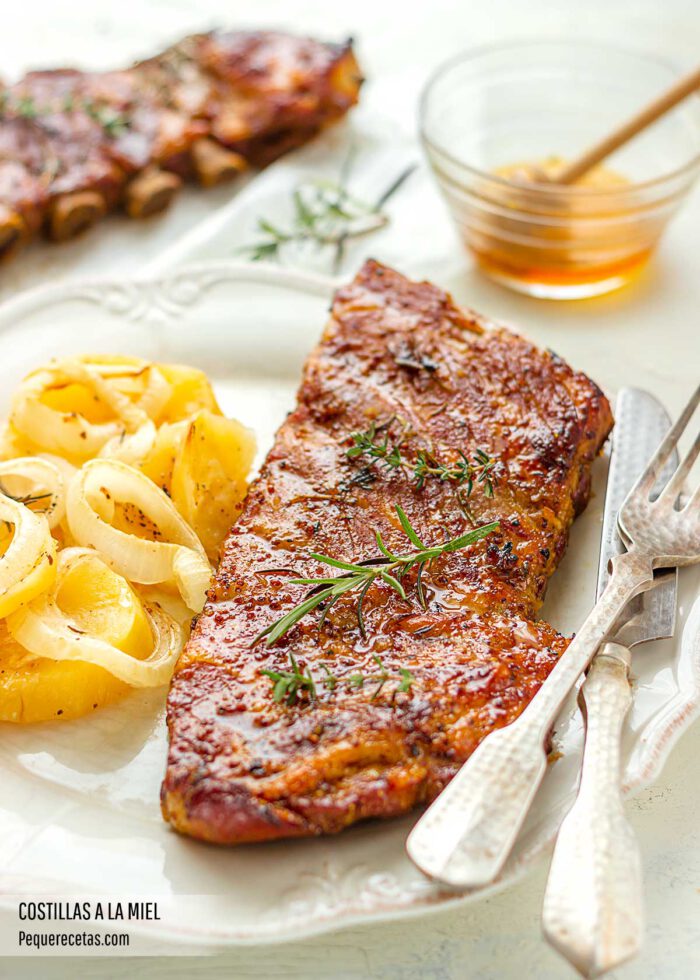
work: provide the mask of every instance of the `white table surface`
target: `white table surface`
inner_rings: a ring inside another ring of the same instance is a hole
[[[699,0],[423,0],[358,0],[345,4],[323,0],[257,0],[239,21],[233,5],[223,0],[95,0],[79,6],[36,0],[30,5],[5,5],[0,49],[4,76],[12,78],[28,68],[72,63],[97,67],[124,63],[185,32],[215,25],[248,26],[280,25],[330,38],[351,34],[357,38],[363,65],[369,76],[424,72],[460,48],[490,41],[523,36],[576,36],[605,39],[671,56],[685,67],[697,62],[700,34]],[[386,978],[390,980],[451,980],[455,978],[567,978],[574,974],[540,939],[539,916],[546,871],[544,864],[508,892],[460,911],[434,914],[421,920],[353,929],[292,945],[227,950],[208,957],[126,960],[0,960],[0,976],[17,977],[193,977]],[[697,227],[700,220],[700,191],[669,233],[659,260],[637,289],[578,307],[562,307],[560,326],[556,307],[513,296],[474,277],[460,253],[449,257],[449,284],[459,297],[491,315],[522,322],[532,334],[548,341],[567,329],[567,355],[585,369],[585,345],[606,343],[606,333],[619,321],[622,334],[610,337],[612,355],[637,342],[673,410],[686,395],[700,363],[700,264]],[[626,805],[641,844],[646,874],[648,928],[644,957],[615,972],[620,980],[663,977],[667,980],[687,980],[700,974],[700,782],[700,724],[696,724],[674,751],[659,783]],[[168,215],[138,227],[116,219],[79,241],[56,249],[40,245],[0,271],[0,300],[33,286],[69,277],[136,272],[239,190],[228,186],[212,192],[187,192]],[[437,256],[420,271],[439,280],[444,258]]]

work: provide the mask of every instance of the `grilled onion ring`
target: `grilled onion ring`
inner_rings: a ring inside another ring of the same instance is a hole
[[[41,504],[36,510],[44,514],[51,529],[60,524],[65,514],[65,483],[64,474],[57,464],[49,459],[36,456],[20,456],[0,463],[0,493],[27,506],[31,503]],[[25,486],[18,486],[17,481]]]
[[[82,548],[66,548],[58,554],[57,573],[53,588],[10,616],[6,624],[11,634],[29,653],[28,660],[35,656],[61,661],[83,661],[103,668],[120,680],[134,687],[152,687],[167,683],[184,642],[183,628],[153,600],[143,602],[153,637],[153,650],[147,658],[140,660],[126,653],[102,639],[84,632],[59,607],[57,597],[64,579],[77,564],[87,561],[102,562],[100,556],[94,551]]]
[[[0,493],[0,520],[13,527],[14,531],[12,539],[0,562],[0,617],[5,617],[50,587],[56,576],[56,543],[51,534],[48,521],[44,515],[34,513],[22,503]]]
[[[14,429],[37,447],[81,460],[94,457],[109,440],[121,437],[125,432],[134,432],[148,420],[147,414],[105,380],[98,371],[76,360],[65,360],[29,375],[21,385],[13,400],[10,422]],[[78,413],[63,412],[50,407],[41,400],[42,393],[54,387],[73,383],[82,385],[90,390],[114,412],[114,421],[99,423],[90,422]]]
[[[72,535],[79,544],[98,550],[108,565],[130,581],[146,585],[175,585],[189,609],[199,613],[203,607],[211,575],[211,568],[199,539],[178,512],[169,497],[144,474],[119,460],[95,459],[85,464],[70,483],[67,496],[67,520]],[[157,530],[159,540],[151,540],[119,529],[112,525],[117,504],[133,505]]]

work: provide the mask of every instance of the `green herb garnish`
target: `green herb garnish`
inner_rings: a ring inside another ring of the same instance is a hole
[[[67,93],[59,104],[38,106],[31,95],[22,95],[13,99],[5,90],[2,94],[0,101],[0,114],[8,110],[12,111],[17,115],[27,119],[34,119],[55,112],[71,113],[77,109],[81,109],[101,126],[110,137],[118,137],[128,130],[130,125],[129,118],[109,105],[105,104],[100,105],[88,98],[76,103],[74,93]]]
[[[368,458],[370,467],[376,464],[392,470],[401,469],[414,480],[417,488],[422,489],[428,479],[434,478],[442,482],[452,482],[464,489],[468,497],[476,484],[482,486],[486,497],[494,497],[493,469],[496,463],[483,449],[476,449],[473,460],[460,450],[458,460],[452,463],[446,463],[439,460],[431,453],[421,450],[412,464],[407,461],[401,452],[402,440],[391,442],[386,431],[391,424],[392,419],[380,426],[373,422],[366,431],[352,433],[353,446],[346,451],[346,456],[351,459],[362,457]],[[361,482],[356,479],[348,482]],[[365,479],[364,484],[371,482]]]
[[[273,696],[276,703],[285,700],[290,707],[296,704],[301,691],[307,691],[311,700],[316,698],[316,688],[314,680],[308,668],[305,673],[300,670],[293,654],[289,652],[289,658],[292,670],[288,671],[276,671],[264,669],[260,672],[274,681]]]
[[[30,119],[36,118],[39,114],[39,111],[32,96],[22,96],[18,98],[14,107],[16,114],[25,118]]]
[[[379,427],[373,422],[365,432],[356,432],[351,435],[354,445],[346,451],[346,456],[351,459],[365,456],[373,462],[378,462],[387,469],[396,469],[404,466],[404,461],[401,452],[401,441],[393,444],[390,443],[388,433],[381,438],[378,432],[388,430],[393,418]]]
[[[259,240],[244,248],[243,252],[252,261],[279,260],[282,247],[291,244],[301,245],[308,242],[317,248],[332,247],[334,251],[333,268],[335,272],[339,271],[347,242],[385,227],[390,220],[383,208],[415,169],[413,164],[400,173],[374,203],[364,201],[350,193],[347,187],[353,153],[347,156],[338,183],[320,179],[307,180],[300,183],[292,193],[292,219],[285,228],[264,217],[258,218],[257,229],[261,236]]]
[[[416,567],[417,575],[415,586],[420,604],[425,608],[425,599],[422,581],[423,572],[438,557],[468,547],[497,529],[500,522],[491,522],[441,544],[430,546],[423,543],[402,508],[396,504],[395,509],[405,535],[414,547],[413,551],[400,555],[395,554],[387,548],[379,532],[374,534],[381,556],[357,563],[341,561],[322,554],[314,553],[310,556],[322,563],[341,570],[342,574],[332,577],[296,578],[291,583],[313,586],[304,600],[283,616],[264,629],[254,640],[254,644],[264,639],[268,646],[272,646],[297,623],[316,608],[323,606],[318,628],[322,628],[329,611],[342,595],[348,592],[358,592],[357,613],[358,626],[363,637],[367,635],[363,616],[363,603],[368,591],[373,584],[380,581],[387,585],[403,599],[408,598],[402,581],[407,572]]]
[[[99,124],[108,135],[114,138],[122,135],[129,130],[130,123],[129,118],[108,105],[97,105],[93,102],[87,100],[82,103],[83,110],[95,121]]]
[[[40,494],[15,495],[9,492],[0,481],[0,493],[9,498],[26,506],[35,503],[46,500],[50,500],[54,497],[51,492]]]
[[[376,685],[371,697],[372,702],[377,699],[387,683],[396,680],[397,684],[392,695],[392,704],[396,694],[409,692],[416,679],[408,668],[400,667],[398,671],[398,677],[392,677],[379,656],[373,653],[372,658],[380,668],[377,672],[366,674],[359,672],[343,677],[335,676],[325,664],[320,664],[325,673],[320,683],[332,693],[343,683],[347,683],[351,688],[360,689],[372,683]],[[316,700],[318,686],[308,668],[302,673],[293,654],[288,653],[292,671],[276,671],[264,669],[260,672],[274,682],[273,697],[276,703],[285,701],[288,706],[297,704],[301,691],[305,692],[311,701]]]
[[[428,478],[433,477],[443,482],[448,481],[464,486],[467,497],[471,494],[475,484],[483,486],[484,492],[487,497],[494,497],[494,490],[492,473],[495,463],[488,454],[480,449],[476,449],[474,459],[470,460],[463,452],[459,450],[459,460],[452,464],[447,464],[437,460],[430,454],[423,451],[419,452],[413,471],[416,486],[420,489]]]

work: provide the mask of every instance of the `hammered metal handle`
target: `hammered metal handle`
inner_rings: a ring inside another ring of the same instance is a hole
[[[632,699],[628,677],[629,651],[619,644],[609,643],[604,645],[592,664],[581,691],[586,713],[586,735],[580,787],[576,801],[561,826],[554,851],[543,907],[543,929],[547,940],[585,976],[597,976],[621,964],[639,951],[643,934],[643,913],[641,859],[635,835],[624,814],[620,790],[621,766],[620,742],[623,724]]]
[[[491,882],[501,870],[516,838],[546,768],[544,743],[562,704],[629,600],[653,585],[653,573],[649,557],[630,551],[615,558],[609,583],[599,600],[539,691],[519,718],[507,727],[493,732],[482,742],[442,793],[417,823],[406,841],[409,858],[428,876],[455,888],[475,888]]]
[[[466,765],[455,776],[412,831],[407,841],[408,855],[422,871],[442,883],[455,888],[477,887],[491,881],[504,861],[546,769],[544,739],[539,726],[535,726],[522,714],[514,723],[494,732],[478,746]]]

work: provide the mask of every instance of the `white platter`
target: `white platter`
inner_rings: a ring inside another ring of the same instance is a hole
[[[468,896],[442,892],[420,876],[404,855],[403,844],[414,817],[357,827],[335,838],[218,850],[177,836],[161,821],[157,797],[165,759],[164,690],[134,696],[85,720],[23,728],[0,724],[0,906],[13,907],[17,895],[75,897],[91,894],[159,897],[162,921],[141,926],[148,934],[183,943],[240,944],[290,940],[368,920],[392,918],[479,899],[524,873],[548,845],[575,792],[582,726],[572,700],[557,723],[555,744],[562,756],[552,766],[500,882]],[[23,373],[51,356],[86,350],[116,351],[197,364],[212,375],[225,410],[257,430],[262,456],[292,402],[303,361],[325,324],[332,281],[316,276],[217,261],[188,268],[154,281],[110,282],[49,287],[17,298],[0,310],[0,411],[7,410],[7,395]],[[677,639],[649,645],[635,660],[636,698],[625,733],[625,791],[634,793],[657,776],[674,742],[699,711],[700,699],[700,604],[692,605],[700,584],[700,569],[682,574]],[[593,601],[606,464],[603,458],[595,465],[593,502],[574,528],[569,552],[552,583],[543,615],[565,633],[575,630]],[[565,339],[558,350],[567,357]]]

